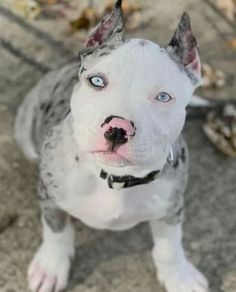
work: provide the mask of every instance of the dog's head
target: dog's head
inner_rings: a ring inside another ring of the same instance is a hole
[[[189,16],[184,13],[174,34],[168,45],[164,48],[148,40],[138,39],[123,40],[123,26],[121,6],[121,1],[118,0],[110,14],[92,31],[85,45],[85,50],[81,52],[80,82],[74,88],[71,102],[74,136],[81,151],[91,156],[99,165],[113,168],[113,172],[121,169],[130,170],[140,168],[161,168],[166,161],[171,146],[182,130],[186,115],[185,111],[195,88],[201,83],[200,62],[195,40],[191,30]]]

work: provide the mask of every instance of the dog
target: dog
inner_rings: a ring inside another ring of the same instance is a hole
[[[99,229],[125,230],[145,221],[149,222],[154,243],[154,247],[152,253],[159,280],[168,292],[205,292],[209,290],[207,280],[191,263],[186,257],[182,246],[183,196],[187,185],[189,160],[187,147],[181,135],[186,115],[186,107],[189,103],[194,91],[201,83],[201,67],[196,40],[192,33],[189,16],[184,13],[170,42],[165,48],[148,40],[140,39],[124,39],[124,28],[121,5],[123,1],[118,0],[111,11],[90,34],[78,59],[72,62],[61,69],[50,72],[32,89],[19,108],[15,124],[15,133],[17,141],[27,158],[38,161],[39,169],[38,193],[42,215],[43,240],[28,269],[28,280],[31,291],[47,292],[60,291],[67,286],[71,264],[74,254],[74,231],[70,217],[75,217],[91,227]]]

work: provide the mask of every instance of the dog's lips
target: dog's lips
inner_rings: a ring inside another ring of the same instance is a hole
[[[123,162],[130,163],[130,162],[127,158],[120,154],[115,151],[101,150],[97,151],[93,151],[91,152],[98,160],[102,160],[104,163],[105,161],[112,162]]]

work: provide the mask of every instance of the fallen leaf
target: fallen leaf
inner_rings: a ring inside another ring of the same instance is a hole
[[[133,4],[126,0],[122,2],[122,9],[125,15],[126,14],[131,14],[133,13],[141,10],[141,6],[137,5],[138,4]],[[104,11],[107,12],[111,11],[114,5],[114,1],[109,1],[109,2],[105,7]]]
[[[40,15],[41,11],[41,6],[34,0],[15,0],[16,6],[16,8],[23,17],[27,19],[34,19],[38,16]]]
[[[229,20],[234,21],[236,20],[236,0],[217,0],[216,5],[217,3],[217,6],[225,15]]]
[[[102,13],[100,13],[92,6],[85,8],[77,18],[71,21],[70,20],[70,25],[73,30],[75,31],[83,29],[87,30],[95,26],[98,22],[100,18],[101,20],[103,16],[111,11],[114,5],[114,1],[112,1],[107,4],[104,8]],[[140,12],[141,8],[139,5],[135,4],[130,4],[127,0],[122,2],[122,7],[124,14],[125,19],[126,17],[126,26],[128,30],[133,30],[137,28],[141,23],[141,14]]]
[[[125,25],[126,23],[126,29],[130,31],[137,29],[142,23],[142,16],[140,12],[136,12],[134,13],[130,16],[127,19]]]
[[[50,5],[60,3],[64,1],[60,0],[36,0],[37,2],[41,4],[45,4]]]
[[[208,113],[206,122],[203,127],[203,131],[211,143],[222,152],[227,155],[232,157],[236,157],[236,106],[232,104],[227,104],[222,108]]]
[[[122,2],[122,8],[124,15],[125,19],[126,29],[131,31],[136,29],[141,25],[142,21],[142,17],[140,12],[141,10],[141,6],[136,4],[130,3],[130,2],[126,0]],[[109,1],[104,10],[104,14],[108,12],[110,12],[113,7],[114,3],[113,1]]]
[[[234,49],[236,50],[236,38],[235,38],[228,40],[226,43],[226,44],[229,48]]]
[[[220,70],[217,70],[213,68],[208,64],[204,63],[206,64],[202,64],[203,86],[203,87],[208,88],[221,88],[225,86],[226,84],[226,77],[225,73]]]
[[[70,21],[70,26],[75,30],[88,29],[96,24],[99,18],[98,14],[95,9],[91,7],[88,7],[84,9],[81,14],[77,19]]]

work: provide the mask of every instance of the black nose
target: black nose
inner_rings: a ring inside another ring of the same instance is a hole
[[[127,135],[126,131],[123,128],[111,127],[104,133],[104,138],[105,136],[106,140],[112,143],[112,150],[113,150],[115,146],[119,144],[123,144],[127,142],[128,138],[127,140],[126,134]]]

